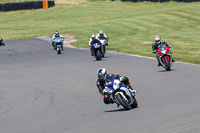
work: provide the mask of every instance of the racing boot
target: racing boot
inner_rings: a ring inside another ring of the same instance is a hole
[[[157,57],[158,65],[159,66],[161,66],[161,64],[158,58]]]
[[[94,56],[94,49],[91,48],[91,56]]]
[[[110,97],[110,96],[106,94],[106,96],[105,94],[103,100],[105,104],[107,104],[114,103],[114,102]]]
[[[172,57],[172,62],[176,62],[175,61]]]
[[[117,103],[117,108],[119,108],[120,104]]]
[[[63,47],[63,43],[62,46],[62,52],[64,50]]]

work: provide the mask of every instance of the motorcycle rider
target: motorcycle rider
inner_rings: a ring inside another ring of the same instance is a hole
[[[0,47],[1,45],[5,46],[5,45],[2,38],[0,36]]]
[[[91,42],[96,38],[95,34],[91,34],[91,37],[90,37],[88,45],[89,45],[91,52],[91,56],[93,56],[93,54],[91,46]]]
[[[106,45],[107,47],[108,45],[108,38],[104,32],[102,31],[104,30],[100,30],[98,34],[96,35],[96,39],[100,39],[99,40],[103,39],[107,42]]]
[[[165,44],[167,46],[171,48],[171,46],[167,44],[164,40],[161,40],[161,37],[158,35],[157,34],[154,38],[154,42],[152,44],[152,53],[156,53],[159,45],[161,44]],[[158,66],[161,66],[161,64],[159,60],[157,54],[156,57],[158,62]],[[172,62],[176,62],[175,61],[172,57]]]
[[[93,34],[91,35],[92,41],[88,43],[91,43],[89,44],[91,52],[91,56],[95,55],[94,54],[94,47],[93,49],[92,44],[96,44],[96,43],[100,44],[101,42],[93,36],[96,36]]]
[[[105,104],[107,104],[114,103],[114,102],[106,92],[104,91],[105,87],[106,79],[109,78],[114,78],[118,79],[123,83],[129,87],[129,91],[132,93],[136,94],[137,92],[137,91],[133,89],[129,81],[128,77],[122,76],[121,77],[118,73],[117,75],[113,74],[107,74],[107,72],[105,68],[101,68],[97,70],[97,73],[98,79],[96,83],[98,89],[100,94],[105,97],[103,99],[103,100]]]
[[[56,50],[56,46],[54,45],[54,41],[56,37],[61,37],[62,41],[64,40],[64,38],[61,34],[60,35],[58,31],[56,31],[51,40],[52,40],[52,46],[54,46],[54,50]],[[63,43],[61,45],[63,51]]]

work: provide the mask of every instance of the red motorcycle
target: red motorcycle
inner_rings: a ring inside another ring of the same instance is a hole
[[[160,44],[158,47],[157,52],[157,56],[159,60],[159,61],[163,68],[164,68],[168,71],[172,70],[171,69],[172,63],[172,55],[170,50],[171,46],[164,44]]]

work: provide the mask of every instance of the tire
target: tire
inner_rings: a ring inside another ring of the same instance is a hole
[[[61,52],[60,47],[58,51],[57,49],[57,53],[60,54],[61,54]]]
[[[102,56],[100,57],[104,58],[105,54],[105,49],[106,51],[105,46],[103,46],[103,49]]]
[[[101,60],[101,53],[98,49],[96,52],[96,57],[95,55],[96,60]]]
[[[138,103],[135,97],[133,97],[134,101],[134,103],[130,105],[132,108],[137,108],[138,107]]]
[[[116,98],[120,104],[121,105],[123,106],[125,110],[130,110],[131,108],[131,107],[123,98],[119,93],[118,95],[117,93]]]
[[[168,60],[168,58],[165,58],[165,63],[167,68],[165,69],[168,71],[170,71],[171,70],[170,63]]]

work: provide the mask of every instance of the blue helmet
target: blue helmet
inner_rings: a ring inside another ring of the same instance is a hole
[[[56,30],[55,35],[59,35],[59,32],[57,31]]]

